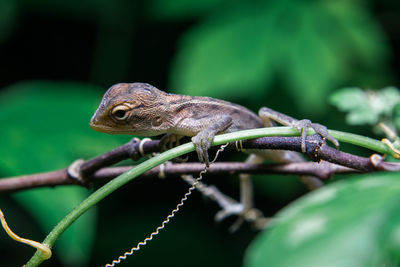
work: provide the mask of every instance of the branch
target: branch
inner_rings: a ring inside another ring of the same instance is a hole
[[[326,145],[325,141],[318,135],[307,136],[306,145],[307,150],[305,154],[315,161],[323,160],[350,168],[356,169],[360,171],[375,171],[377,170],[396,171],[400,170],[398,164],[394,163],[384,162],[383,159],[374,158],[375,162],[369,158],[362,157],[340,151]],[[140,153],[140,143],[137,138],[130,142],[107,153],[83,163],[80,167],[80,173],[82,177],[86,177],[103,167],[109,166],[124,159],[131,158],[135,160],[139,159],[142,154],[149,154],[160,151],[159,140],[155,140],[146,142],[142,145],[143,151]],[[224,151],[237,151],[240,146],[240,150],[253,149],[270,149],[289,150],[301,152],[301,137],[263,137],[255,139],[249,140],[244,140],[240,142],[231,143]],[[217,150],[214,146],[209,152]]]
[[[384,162],[382,158],[378,155],[368,158],[362,157],[339,151],[326,145],[319,135],[314,135],[307,138],[306,153],[312,160],[317,161],[325,160],[319,164],[311,162],[305,162],[281,164],[253,164],[234,162],[215,163],[210,166],[208,174],[237,174],[241,173],[258,174],[280,174],[311,175],[324,180],[328,179],[336,173],[346,173],[380,171],[400,171],[400,165],[396,163]],[[86,185],[90,182],[101,180],[110,180],[135,166],[104,168],[128,158],[139,159],[143,153],[148,154],[159,151],[159,140],[149,141],[142,144],[142,154],[140,150],[140,140],[135,139],[104,154],[79,164],[79,175],[84,178],[84,183],[70,177],[68,169],[64,169],[51,172],[0,179],[0,192],[11,192],[38,187],[65,185]],[[252,140],[246,140],[241,143],[232,143],[224,150],[235,151],[239,146],[242,150],[251,149],[279,149],[301,151],[301,137],[264,137]],[[165,175],[197,174],[205,167],[201,163],[182,163],[180,164],[166,164],[162,167]],[[159,175],[161,167],[157,167],[141,175],[145,177]]]
[[[249,173],[247,174],[282,174],[305,175],[312,175],[325,181],[337,173],[354,173],[359,171],[353,169],[326,162],[319,163],[311,162],[292,163],[282,164],[251,164],[239,162],[216,162],[211,165],[206,174],[212,174],[210,175]],[[0,179],[0,192],[12,192],[39,187],[67,185],[83,185],[78,181],[70,178],[66,169],[62,169],[57,171]],[[162,173],[167,176],[175,176],[185,174],[191,174],[196,175],[205,168],[203,163],[173,163],[167,164],[162,167],[158,166],[142,174],[141,177],[157,177]],[[86,178],[89,182],[108,181],[133,168],[135,165],[130,166],[102,168]]]

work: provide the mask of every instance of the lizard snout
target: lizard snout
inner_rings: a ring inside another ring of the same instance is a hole
[[[97,111],[92,117],[90,120],[89,124],[92,128],[92,126],[96,126],[97,123],[98,125],[98,120],[96,114],[97,116]]]
[[[101,118],[101,116],[99,116],[99,112],[97,109],[96,111],[90,120],[89,124],[92,129],[93,127],[93,129],[98,131],[101,127],[103,124]]]

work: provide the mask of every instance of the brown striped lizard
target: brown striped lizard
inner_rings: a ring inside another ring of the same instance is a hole
[[[307,129],[311,128],[323,137],[329,140],[338,146],[338,141],[330,136],[326,127],[307,120],[298,120],[265,107],[259,110],[258,116],[247,108],[230,102],[206,97],[180,95],[166,93],[146,83],[121,83],[113,86],[106,92],[97,110],[90,121],[90,126],[97,131],[112,134],[127,134],[143,136],[154,136],[162,134],[167,134],[179,137],[185,136],[192,137],[192,141],[195,145],[199,160],[209,166],[208,151],[215,135],[248,129],[274,126],[273,121],[298,129],[302,135],[302,151],[305,152],[305,144]],[[299,153],[289,151],[271,150],[266,150],[257,152],[249,157],[247,162],[258,163],[266,159],[278,162],[294,162],[305,161]],[[226,216],[236,213],[244,215],[252,209],[252,189],[249,175],[241,175],[241,208],[223,212]],[[319,187],[321,183],[317,178],[306,176],[301,180],[311,188]]]

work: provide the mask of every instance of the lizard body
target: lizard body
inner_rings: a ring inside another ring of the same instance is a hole
[[[163,134],[170,134],[178,136],[190,136],[195,145],[199,160],[209,166],[208,151],[215,135],[223,133],[255,128],[268,127],[273,125],[271,119],[285,125],[295,127],[302,133],[302,150],[305,151],[305,141],[307,129],[311,127],[318,133],[338,146],[338,141],[330,136],[325,126],[313,123],[308,120],[298,120],[265,107],[260,109],[258,116],[247,108],[233,103],[208,97],[190,96],[171,94],[166,93],[148,84],[142,83],[119,83],[108,89],[90,122],[90,126],[97,131],[113,134],[128,134],[146,136],[153,136]],[[293,162],[304,161],[300,154],[291,151],[269,150],[260,150],[260,154],[250,156],[247,162],[252,163],[261,163],[265,158],[279,162]],[[252,209],[252,188],[249,175],[241,174],[241,201],[242,205],[241,209],[234,208],[230,211],[223,210],[223,217],[237,213],[244,214]],[[315,177],[302,177],[302,181],[311,188],[319,187],[323,184]]]
[[[224,133],[247,129],[258,128],[265,127],[260,117],[245,107],[226,101],[215,99],[208,97],[190,96],[165,93],[148,84],[136,83],[131,84],[118,84],[111,87],[104,96],[100,105],[90,122],[90,126],[96,130],[107,133],[124,134],[130,134],[152,136],[169,133],[193,137],[203,130],[209,125],[218,121],[221,117],[226,116],[231,117],[232,121],[228,128],[224,129]],[[127,117],[121,120],[117,115],[126,115]]]

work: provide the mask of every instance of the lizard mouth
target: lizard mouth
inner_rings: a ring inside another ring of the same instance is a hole
[[[97,124],[92,122],[89,123],[89,124],[91,128],[97,131],[110,134],[131,134],[132,131],[128,129],[115,129],[115,128],[102,125]]]

